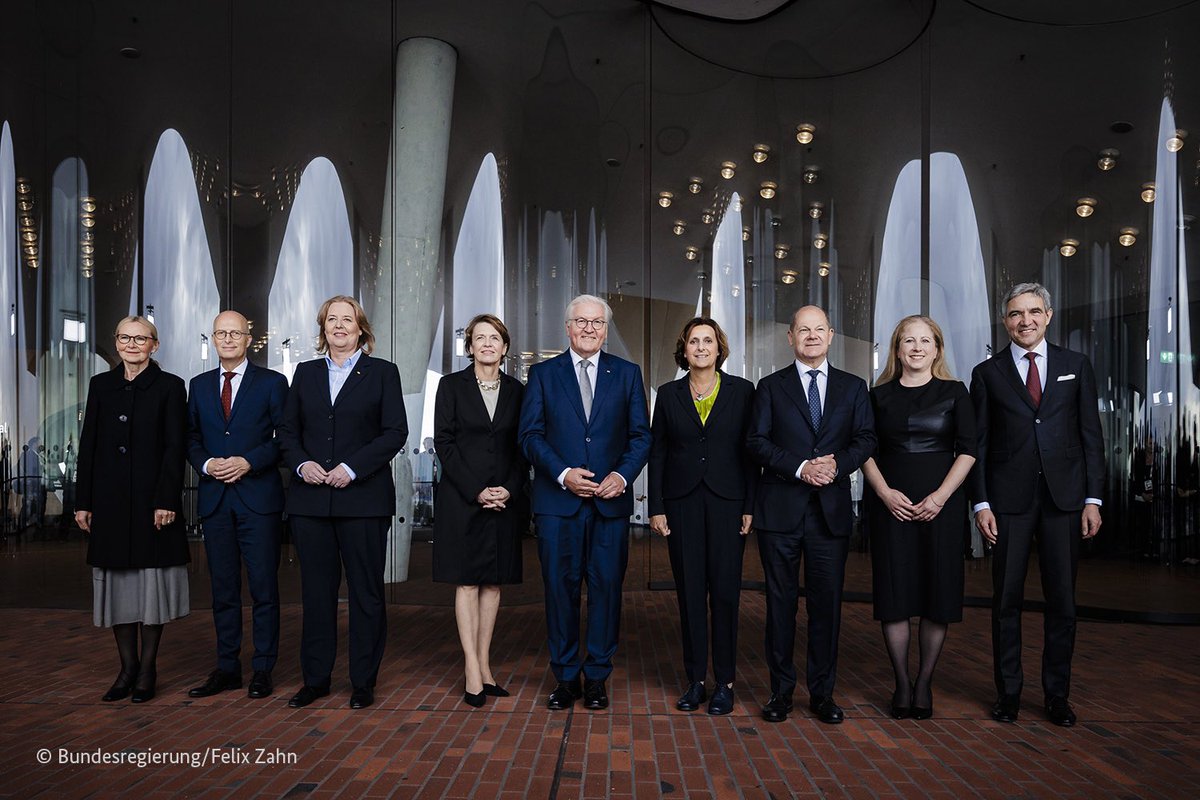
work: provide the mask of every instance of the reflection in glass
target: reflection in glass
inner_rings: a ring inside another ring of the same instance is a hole
[[[354,295],[352,238],[346,203],[337,169],[326,157],[316,157],[303,171],[295,200],[289,216],[268,301],[268,366],[291,378],[296,363],[315,357],[315,322],[317,310],[325,300],[334,295]]]
[[[723,367],[727,373],[742,377],[746,376],[746,355],[745,346],[746,324],[746,300],[743,286],[745,273],[743,252],[741,199],[735,191],[730,199],[714,239],[711,287],[712,297],[710,308],[711,317],[726,331],[729,348],[729,355]]]
[[[201,358],[201,337],[210,330],[212,320],[220,308],[213,263],[188,148],[178,131],[168,128],[160,137],[152,160],[146,185],[143,248],[142,300],[146,314],[152,306],[154,322],[159,330],[160,345],[155,357],[165,370],[187,378],[200,372],[207,366]]]

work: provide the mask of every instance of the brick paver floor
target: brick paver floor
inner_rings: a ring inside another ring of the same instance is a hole
[[[167,626],[159,662],[159,696],[143,706],[99,701],[118,670],[110,633],[92,628],[89,611],[0,609],[0,796],[81,798],[132,795],[142,798],[371,797],[434,798],[782,798],[799,797],[1179,798],[1200,796],[1200,628],[1080,622],[1072,698],[1082,724],[1064,731],[1047,723],[1039,707],[1040,617],[1027,614],[1025,665],[1030,682],[1019,724],[1001,726],[986,714],[992,697],[988,613],[967,608],[965,622],[952,627],[935,686],[935,719],[920,722],[889,719],[890,672],[869,604],[845,605],[837,696],[848,717],[839,727],[813,721],[799,694],[796,714],[784,724],[765,724],[757,712],[768,691],[762,654],[764,599],[758,592],[743,593],[736,710],[723,719],[678,712],[672,706],[683,681],[675,600],[671,593],[636,590],[625,593],[623,627],[607,712],[547,712],[543,702],[553,682],[546,665],[542,608],[531,603],[502,607],[493,655],[497,676],[514,694],[474,711],[461,703],[462,683],[452,609],[441,606],[390,605],[389,640],[374,708],[350,711],[344,636],[330,695],[304,710],[288,709],[285,701],[298,687],[299,605],[285,605],[276,695],[254,702],[241,691],[195,701],[185,695],[211,669],[213,633],[207,609]],[[137,759],[196,757],[197,764],[78,764],[81,754]],[[796,651],[805,652],[802,625]],[[50,763],[38,763],[42,747]]]

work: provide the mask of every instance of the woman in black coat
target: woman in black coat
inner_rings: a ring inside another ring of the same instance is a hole
[[[75,521],[89,536],[88,563],[93,567],[94,623],[97,627],[112,627],[121,663],[120,674],[102,700],[115,701],[131,695],[134,703],[146,702],[155,695],[157,649],[165,622],[189,614],[188,550],[181,512],[187,420],[185,384],[181,378],[163,371],[150,357],[159,347],[156,326],[140,316],[123,318],[115,331],[116,347],[122,363],[113,370],[94,376],[90,381],[77,465]]]
[[[457,585],[455,603],[457,624],[465,658],[465,703],[475,707],[483,706],[486,696],[503,697],[509,693],[497,684],[490,667],[489,650],[500,599],[500,585],[522,582],[521,538],[528,525],[527,464],[518,447],[517,436],[523,384],[499,370],[510,345],[509,333],[501,320],[489,313],[474,317],[465,329],[467,355],[473,363],[462,371],[444,377],[438,385],[435,404],[435,447],[442,465],[442,478],[435,507],[433,580]]]
[[[738,610],[745,536],[750,532],[758,470],[744,450],[754,392],[752,383],[718,370],[730,353],[725,334],[714,320],[698,316],[686,324],[677,341],[675,361],[688,375],[659,387],[651,430],[653,437],[648,467],[650,527],[666,538],[680,606],[686,676],[690,685],[676,703],[678,709],[693,712],[706,699],[705,680],[708,645],[707,607],[712,606],[712,658],[716,685],[707,713],[726,714],[732,712]]]

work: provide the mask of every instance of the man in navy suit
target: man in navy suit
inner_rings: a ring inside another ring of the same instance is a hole
[[[189,394],[189,436],[188,459],[199,475],[198,502],[210,572],[213,614],[217,637],[217,665],[204,684],[188,691],[190,697],[204,697],[243,686],[240,653],[242,638],[241,573],[244,562],[253,604],[253,677],[247,690],[250,698],[263,698],[273,693],[272,672],[277,656],[279,632],[279,596],[277,573],[280,555],[281,515],[284,503],[275,430],[282,420],[288,386],[283,375],[252,365],[245,356],[252,339],[246,317],[233,310],[220,313],[214,320],[212,337],[221,365],[192,379]]]
[[[611,309],[602,298],[581,294],[566,307],[566,332],[570,341],[569,351],[531,368],[523,401],[519,433],[521,448],[535,469],[532,496],[544,585],[550,658],[557,685],[548,698],[549,709],[566,709],[582,696],[587,708],[600,709],[608,706],[606,686],[618,640],[622,585],[628,557],[628,519],[634,509],[630,486],[647,461],[650,443],[648,417],[640,367],[601,351],[611,322]],[[581,660],[579,637],[581,584],[586,579],[588,591],[586,656]]]
[[[759,381],[746,443],[763,470],[755,500],[754,515],[767,593],[766,652],[772,693],[761,714],[768,722],[782,722],[792,709],[792,695],[798,678],[793,660],[800,564],[803,560],[808,629],[806,678],[811,710],[823,723],[838,724],[845,718],[834,698],[844,572],[853,522],[849,477],[873,453],[876,443],[873,415],[865,381],[828,365],[827,354],[834,332],[824,309],[808,305],[796,310],[787,335],[795,353],[795,362]]]
[[[992,557],[993,585],[992,628],[996,701],[990,714],[999,722],[1016,722],[1023,683],[1021,659],[1021,616],[1028,559],[1036,541],[1045,605],[1042,683],[1047,716],[1056,726],[1071,727],[1077,718],[1068,701],[1076,622],[1075,585],[1080,542],[1095,537],[1101,525],[1100,506],[1105,479],[1102,429],[1097,408],[1097,389],[1092,365],[1086,356],[1045,342],[1045,331],[1053,315],[1049,291],[1037,283],[1023,283],[1012,288],[1003,301],[1003,320],[1012,344],[974,368],[970,391],[976,410],[979,450],[970,486],[976,525],[984,538],[994,546]]]

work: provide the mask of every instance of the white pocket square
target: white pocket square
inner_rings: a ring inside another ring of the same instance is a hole
[[[1057,377],[1057,381],[1061,382],[1062,381],[1072,380],[1076,378],[1076,375],[1073,373],[1071,374],[1062,375]]]

